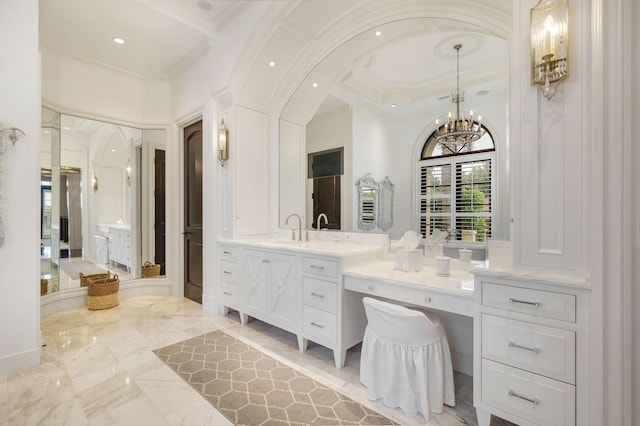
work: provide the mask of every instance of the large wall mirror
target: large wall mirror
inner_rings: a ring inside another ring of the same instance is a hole
[[[165,248],[165,165],[166,129],[142,129],[64,114],[43,107],[40,161],[41,171],[41,294],[48,294],[60,290],[81,287],[80,276],[109,272],[118,275],[121,281],[143,278],[143,266],[146,262],[160,266],[157,276],[166,275]]]
[[[483,124],[489,128],[496,141],[499,198],[496,208],[498,212],[493,237],[508,238],[509,203],[507,138],[508,66],[508,43],[489,29],[451,19],[422,17],[393,21],[368,30],[345,42],[322,60],[301,81],[280,115],[280,227],[289,213],[304,212],[306,226],[311,229],[316,221],[314,202],[327,199],[325,195],[316,193],[321,187],[313,183],[307,172],[309,158],[315,153],[342,151],[343,155],[339,190],[329,187],[342,212],[341,230],[358,231],[359,202],[356,181],[367,173],[380,177],[388,176],[394,184],[393,211],[384,209],[382,222],[394,224],[385,230],[392,239],[399,239],[408,230],[419,231],[420,186],[419,151],[435,127],[435,119],[445,122],[448,113],[456,109],[450,98],[456,87],[456,52],[453,45],[460,43],[460,89],[466,93],[461,107],[482,115]],[[378,227],[369,232],[382,232]]]

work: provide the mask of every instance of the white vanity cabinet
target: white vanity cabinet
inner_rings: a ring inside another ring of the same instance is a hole
[[[220,247],[219,266],[218,270],[219,276],[219,296],[221,304],[224,308],[224,314],[227,315],[229,308],[239,310],[240,295],[239,284],[240,280],[239,275],[239,250],[236,246],[222,245]]]
[[[129,271],[132,266],[132,241],[131,230],[129,227],[109,226],[109,261],[116,266],[116,263],[125,266]]]
[[[219,303],[225,316],[231,308],[239,312],[242,324],[246,324],[250,316],[296,334],[300,351],[306,351],[309,340],[333,350],[336,368],[344,366],[347,350],[362,340],[367,322],[362,303],[362,294],[343,290],[342,270],[344,263],[351,264],[380,258],[384,250],[380,247],[352,248],[357,254],[316,254],[300,248],[278,248],[264,247],[258,244],[228,241],[218,243]]]
[[[475,273],[474,350],[474,401],[480,425],[489,425],[491,413],[520,425],[586,425],[588,409],[588,326],[589,292],[584,285],[519,276],[501,276]]]
[[[247,314],[293,332],[297,332],[298,314],[299,310],[296,259],[295,255],[263,250],[243,249],[244,261],[242,265],[242,279],[240,287],[242,322],[247,323]]]
[[[333,350],[336,368],[342,368],[345,362],[347,350],[362,340],[367,321],[362,302],[362,295],[347,291],[343,291],[342,260],[338,257],[310,256],[305,254],[302,258],[302,335],[301,350],[305,350],[309,340]]]

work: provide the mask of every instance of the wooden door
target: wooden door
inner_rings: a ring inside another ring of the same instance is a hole
[[[161,265],[160,271],[160,275],[166,275],[165,257],[166,243],[165,206],[165,150],[155,149],[154,158],[154,176],[155,180],[154,185],[154,263]]]
[[[341,218],[340,214],[341,208],[340,175],[336,176],[331,176],[316,178],[313,179],[313,216],[312,227],[316,228],[318,215],[322,213],[326,214],[328,221],[326,226],[323,221],[321,227],[331,229],[341,230]]]
[[[203,284],[203,254],[202,231],[203,216],[202,207],[202,120],[189,126],[184,129],[184,210],[184,216],[185,228],[183,233],[184,237],[184,296],[199,303],[202,303]]]

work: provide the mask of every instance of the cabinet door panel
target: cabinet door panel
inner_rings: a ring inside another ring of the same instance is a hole
[[[242,288],[242,298],[244,302],[247,313],[261,315],[266,314],[267,288],[269,273],[269,261],[263,252],[247,250],[245,261],[245,267]]]
[[[297,315],[296,284],[297,286],[296,273],[296,258],[292,255],[270,254],[269,259],[269,316],[281,324],[292,327],[296,324]]]

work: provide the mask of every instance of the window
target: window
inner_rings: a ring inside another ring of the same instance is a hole
[[[494,215],[495,147],[492,136],[488,132],[463,152],[453,153],[436,143],[433,133],[425,142],[419,162],[418,185],[420,189],[418,211],[419,223],[419,232],[424,235],[431,235],[434,230],[455,231],[455,240],[470,242],[484,242],[491,236]]]

